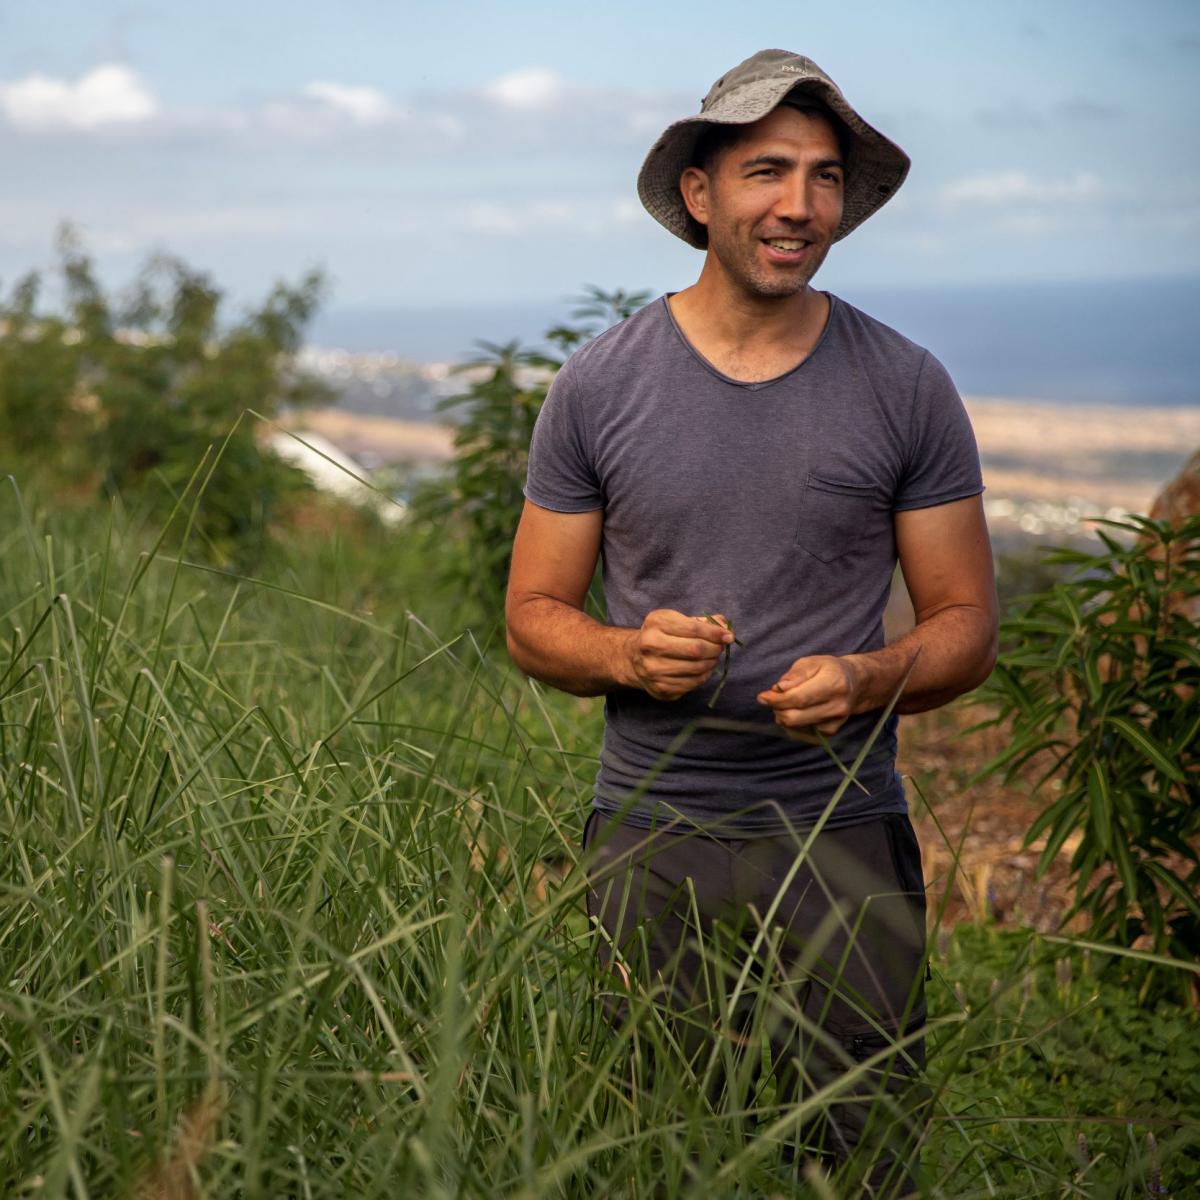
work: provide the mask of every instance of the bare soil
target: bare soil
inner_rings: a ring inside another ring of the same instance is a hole
[[[971,730],[993,714],[986,706],[976,703],[953,705],[943,709],[901,718],[899,768],[908,781],[910,809],[921,846],[932,911],[944,906],[942,926],[985,920],[1004,926],[1023,926],[1048,931],[1058,928],[1071,903],[1073,888],[1067,866],[1079,839],[1071,835],[1043,877],[1035,877],[1044,838],[1025,848],[1025,834],[1056,793],[1053,778],[1037,790],[1033,785],[1046,766],[1033,762],[1011,786],[996,777],[973,781],[982,767],[1005,748],[1008,734],[1003,727]]]

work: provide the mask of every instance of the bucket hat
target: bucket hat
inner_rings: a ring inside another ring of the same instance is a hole
[[[668,230],[695,248],[706,249],[706,231],[691,221],[680,191],[679,178],[690,162],[698,140],[706,126],[714,124],[750,124],[762,118],[786,98],[807,94],[825,103],[844,123],[849,134],[842,218],[833,238],[839,241],[870,216],[893,195],[906,177],[911,161],[905,152],[864,120],[848,103],[834,81],[810,59],[784,50],[766,49],[753,55],[718,79],[703,99],[699,114],[671,123],[650,150],[638,175],[638,194],[646,209]]]

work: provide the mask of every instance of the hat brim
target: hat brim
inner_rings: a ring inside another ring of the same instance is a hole
[[[759,80],[745,85],[719,108],[682,119],[670,124],[648,152],[638,176],[638,194],[647,211],[667,229],[695,248],[707,249],[707,235],[702,227],[690,219],[680,191],[679,178],[691,162],[696,143],[705,127],[714,124],[751,124],[769,113],[791,92],[805,92],[824,102],[844,123],[851,137],[843,199],[843,214],[833,240],[840,240],[879,209],[903,183],[910,166],[910,158],[900,147],[871,126],[847,103],[838,88],[817,77],[800,82],[787,78]]]

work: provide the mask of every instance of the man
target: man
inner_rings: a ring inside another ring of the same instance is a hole
[[[977,452],[963,406],[945,370],[927,351],[810,282],[832,246],[881,206],[906,177],[908,156],[859,117],[833,82],[809,59],[774,49],[754,55],[716,82],[696,115],[671,124],[647,155],[638,191],[651,215],[706,256],[696,284],[662,297],[576,352],[555,378],[533,435],[524,512],[516,535],[507,605],[509,653],[524,672],[576,695],[606,695],[606,728],[593,812],[586,827],[590,912],[606,930],[607,955],[629,955],[639,923],[650,928],[644,970],[668,982],[671,1004],[694,1010],[703,973],[697,941],[723,923],[743,929],[743,943],[762,948],[768,923],[783,929],[799,1031],[774,1029],[771,1041],[781,1088],[799,1098],[891,1036],[903,1044],[898,1074],[921,1062],[924,898],[919,856],[895,762],[895,718],[883,711],[915,712],[938,706],[981,683],[994,664],[997,611]],[[842,1157],[864,1136],[871,1111],[853,1103],[830,1109],[820,1145]],[[897,558],[917,614],[914,630],[885,647],[881,620]],[[608,622],[585,615],[584,597],[602,553]]]

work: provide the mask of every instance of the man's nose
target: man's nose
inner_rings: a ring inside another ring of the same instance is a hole
[[[787,180],[775,208],[775,216],[796,221],[807,221],[811,215],[812,205],[810,182],[797,172]]]

